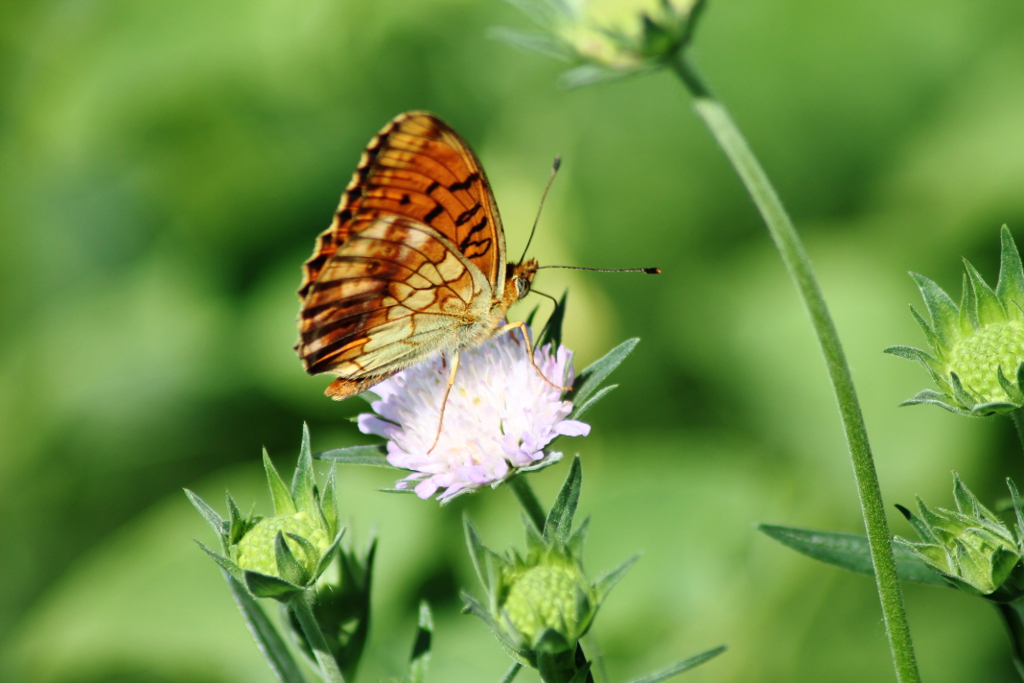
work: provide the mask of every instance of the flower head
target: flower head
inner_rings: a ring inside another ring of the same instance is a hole
[[[339,527],[333,469],[322,495],[314,484],[308,427],[304,428],[302,445],[291,488],[286,486],[264,450],[264,465],[274,506],[274,516],[264,517],[251,514],[243,517],[233,499],[228,495],[229,520],[224,520],[195,494],[187,492],[191,500],[218,534],[223,554],[219,554],[201,545],[226,572],[257,597],[269,597],[286,602],[312,588],[334,558],[343,530]]]
[[[933,353],[905,346],[891,346],[885,352],[919,362],[930,374],[940,391],[925,390],[903,404],[931,403],[961,414],[983,416],[1005,413],[1024,406],[1024,271],[1018,250],[1007,227],[1003,226],[1001,233],[1001,267],[997,285],[994,291],[970,263],[966,261],[962,302],[959,308],[938,285],[924,276],[911,274],[920,289],[931,319],[930,324],[912,307],[913,315],[923,330]]]
[[[897,537],[896,541],[910,549],[951,584],[971,594],[987,596],[998,601],[1009,601],[1020,597],[1022,591],[1020,571],[1015,572],[1024,554],[1020,540],[1024,514],[1016,487],[1008,480],[1018,522],[1017,537],[967,489],[955,472],[954,494],[957,510],[930,509],[918,498],[918,516],[901,506],[897,506],[922,538],[922,542],[913,542]]]
[[[486,592],[486,598],[482,603],[465,594],[466,611],[477,615],[487,624],[511,654],[523,663],[541,668],[543,658],[574,651],[577,642],[589,629],[601,603],[613,587],[638,558],[633,558],[596,581],[589,580],[583,570],[582,551],[587,529],[587,521],[573,530],[573,519],[580,492],[581,466],[578,457],[573,462],[566,480],[542,526],[529,519],[525,520],[527,548],[525,556],[515,552],[500,554],[486,547],[469,520],[465,520],[467,544],[478,576]]]
[[[520,47],[577,62],[579,65],[564,74],[563,81],[572,87],[657,70],[673,58],[689,42],[694,21],[703,3],[699,0],[631,0],[614,4],[593,2],[586,0],[513,0],[543,30],[545,34],[526,33],[504,28],[497,30],[496,37]]]
[[[442,356],[420,363],[377,385],[373,390],[380,398],[371,404],[375,413],[358,416],[360,430],[388,438],[387,459],[391,465],[415,472],[399,482],[397,488],[407,488],[415,482],[415,493],[426,499],[441,489],[440,501],[485,485],[495,486],[519,470],[535,469],[559,460],[561,454],[545,452],[544,448],[559,435],[584,436],[589,433],[589,425],[567,418],[574,407],[545,377],[555,384],[574,381],[571,353],[561,345],[553,352],[550,343],[534,350],[535,369],[521,339],[505,333],[472,348],[461,351],[455,381],[444,408],[442,431],[437,437],[441,408],[450,372]]]

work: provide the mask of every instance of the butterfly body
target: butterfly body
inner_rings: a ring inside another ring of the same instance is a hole
[[[538,265],[532,260],[517,264],[506,264],[504,234],[494,198],[480,163],[466,143],[442,120],[423,112],[408,112],[393,119],[368,145],[329,228],[319,236],[313,255],[304,265],[297,350],[308,374],[332,373],[338,377],[324,392],[338,401],[361,392],[436,352],[455,352],[486,340],[502,326],[509,306],[528,292]]]

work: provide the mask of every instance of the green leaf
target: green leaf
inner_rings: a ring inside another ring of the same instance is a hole
[[[538,347],[551,343],[555,351],[561,343],[562,337],[562,328],[564,320],[568,290],[567,289],[556,303],[555,307],[548,319],[536,345]]]
[[[568,549],[573,556],[578,557],[581,555],[583,546],[589,528],[590,518],[588,515],[572,534],[566,544]]]
[[[1003,225],[1000,232],[1001,242],[1001,263],[999,276],[996,288],[996,293],[1006,309],[1008,317],[1019,320],[1024,316],[1024,312],[1021,308],[1024,304],[1024,271],[1018,249],[1007,226]]]
[[[463,591],[460,594],[464,602],[463,613],[475,615],[485,623],[495,636],[499,643],[512,659],[524,665],[534,666],[531,653],[514,647],[509,641],[506,635],[479,602]]]
[[[241,568],[234,562],[228,558],[215,552],[199,541],[195,541],[200,548],[204,551],[226,572],[231,576],[241,580],[243,573]]]
[[[613,384],[602,388],[596,393],[580,405],[575,405],[567,419],[580,419],[595,405],[619,385]]]
[[[599,603],[603,601],[618,582],[639,559],[641,555],[637,554],[630,558],[617,568],[598,579],[595,583]]]
[[[463,518],[466,541],[470,556],[478,577],[487,593],[491,594],[491,587],[488,573],[486,569],[486,557],[488,552],[492,552],[482,542],[478,534],[467,516]]]
[[[334,535],[338,534],[340,525],[337,504],[336,481],[336,468],[332,465],[328,476],[320,503],[320,508],[323,519],[327,525],[329,535]]]
[[[867,538],[862,535],[839,532],[821,531],[775,525],[759,524],[758,529],[775,540],[809,557],[861,574],[874,575]],[[931,585],[949,585],[909,549],[894,543],[893,548],[898,576],[902,580]]]
[[[282,579],[296,586],[305,586],[310,578],[310,572],[295,557],[286,541],[283,533],[279,530],[275,538],[275,554],[278,573]],[[288,535],[306,550],[307,546],[312,550],[312,545],[306,540],[292,534]]]
[[[409,677],[410,683],[425,683],[427,669],[429,664],[434,626],[431,611],[427,602],[421,601],[419,611],[418,628],[410,659],[410,673]]]
[[[639,342],[639,338],[631,338],[618,345],[601,358],[579,373],[575,380],[572,391],[567,398],[573,401],[577,406],[585,404],[587,400],[634,349]]]
[[[397,469],[386,461],[387,450],[385,444],[374,444],[370,445],[363,445],[334,449],[316,454],[312,457],[317,459],[341,463],[365,465]]]
[[[257,602],[239,582],[225,573],[230,590],[249,631],[274,674],[281,683],[306,683],[297,664],[283,639]]]
[[[310,436],[308,425],[304,423],[300,452],[293,477],[291,489],[291,497],[297,509],[305,512],[315,519],[319,509],[314,492],[314,479],[310,443]]]
[[[957,306],[950,298],[936,283],[922,275],[913,272],[909,273],[919,288],[932,320],[932,326],[937,337],[944,347],[951,347],[958,337],[959,313]]]
[[[268,484],[271,494],[275,515],[294,515],[297,511],[294,502],[288,489],[276,470],[265,448],[263,449],[263,462],[268,480]]]
[[[567,542],[571,533],[572,522],[579,500],[581,484],[581,467],[580,460],[577,455],[573,460],[567,477],[554,502],[545,522],[543,533],[545,539],[551,540],[555,539],[563,544]]]
[[[979,325],[983,325],[1005,322],[1007,318],[1005,308],[997,296],[970,262],[964,259],[964,264],[975,294],[976,307]]]
[[[488,32],[488,37],[524,51],[537,53],[565,61],[572,60],[573,52],[561,41],[550,36],[538,33],[525,32],[505,27],[493,27]]]
[[[255,571],[246,570],[243,574],[244,584],[255,597],[271,598],[286,601],[305,590],[299,586],[294,585],[280,578],[263,574]]]
[[[658,683],[678,674],[689,670],[717,656],[726,650],[726,646],[720,646],[689,658],[673,665],[662,671],[650,675],[632,682],[633,683]]]
[[[1007,484],[1010,491],[1017,524],[1017,534],[1019,539],[1024,533],[1024,510],[1018,490],[1013,481],[1007,477]]]
[[[588,681],[593,680],[590,675],[592,664],[591,662],[587,661],[579,668],[569,681],[569,683],[585,683]]]
[[[190,501],[214,530],[218,537],[223,537],[227,534],[229,527],[227,523],[207,504],[196,494],[188,489],[183,489]]]

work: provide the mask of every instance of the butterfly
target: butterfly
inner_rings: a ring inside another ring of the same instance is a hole
[[[328,229],[318,237],[313,255],[303,266],[297,351],[309,375],[328,373],[337,377],[324,392],[337,401],[360,393],[438,351],[451,354],[451,372],[445,398],[454,381],[459,350],[478,344],[496,334],[516,328],[522,329],[531,361],[533,353],[524,323],[504,324],[508,308],[528,293],[539,265],[535,259],[507,264],[505,238],[494,196],[480,162],[466,142],[446,123],[428,112],[410,111],[393,118],[368,144]]]

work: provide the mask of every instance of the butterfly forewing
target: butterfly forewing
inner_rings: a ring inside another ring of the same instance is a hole
[[[423,222],[443,235],[480,270],[493,285],[505,281],[504,237],[500,220],[489,184],[479,162],[467,144],[446,124],[434,116],[423,112],[410,112],[399,116],[382,129],[366,149],[339,206],[332,224],[319,238],[313,256],[306,263],[300,295],[303,297],[337,247],[379,215],[405,216]]]
[[[300,339],[297,349],[309,374],[328,372],[340,376],[326,392],[336,399],[359,393],[437,349],[455,349],[489,334],[505,311],[493,314],[505,285],[504,237],[494,198],[480,164],[466,143],[446,124],[428,113],[410,112],[393,119],[369,144],[345,193],[330,228],[320,235],[313,256],[306,262],[301,290]]]

